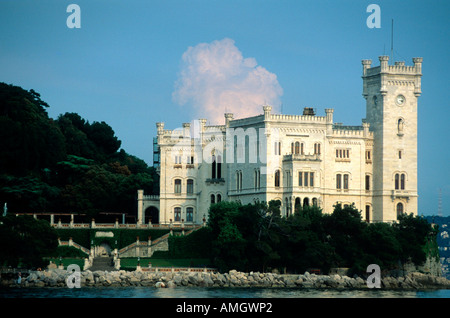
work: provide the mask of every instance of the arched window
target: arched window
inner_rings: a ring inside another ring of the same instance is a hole
[[[285,198],[285,205],[286,217],[290,216],[289,215],[289,202],[288,198]]]
[[[401,202],[397,204],[396,209],[397,214],[397,218],[402,214],[404,213],[404,209],[403,202],[402,204]]]
[[[242,171],[236,171],[236,189],[237,191],[241,191],[242,189]]]
[[[400,189],[403,190],[405,189],[405,174],[401,174],[400,179]]]
[[[215,155],[212,155],[212,167],[211,178],[214,179],[216,178],[216,159]]]
[[[349,188],[349,176],[348,174],[344,174],[344,181],[343,185],[345,190],[348,190]]]
[[[318,203],[317,198],[313,198],[312,201],[313,206],[318,206]]]
[[[295,200],[295,210],[296,210],[301,207],[301,198],[299,197],[298,196]]]
[[[217,194],[217,203],[221,202],[221,194]]]
[[[218,155],[217,158],[217,166],[216,168],[217,172],[216,170],[217,178],[220,179],[221,177],[221,169],[222,159],[220,155]]]
[[[181,221],[181,208],[179,207],[175,207],[174,210],[174,217],[175,221]]]
[[[254,188],[255,190],[259,190],[260,188],[260,171],[259,169],[255,169],[254,172]]]
[[[260,171],[258,168],[257,173],[257,189],[260,189],[261,185],[261,181],[260,179],[261,173],[260,175]]]
[[[404,124],[404,120],[401,118],[399,118],[398,121],[397,125],[398,124],[397,130],[398,128],[398,134],[401,134],[399,135],[403,134]]]
[[[189,222],[193,222],[193,209],[192,207],[188,207],[186,210],[186,221]]]
[[[295,142],[295,154],[299,154],[300,152],[300,144],[297,140],[297,142]]]
[[[341,174],[337,174],[336,177],[336,189],[341,189]]]
[[[366,205],[365,210],[365,221],[368,223],[370,223],[370,205]]]
[[[239,177],[240,179],[239,171],[236,171],[236,190],[239,191],[239,184],[240,186]]]
[[[370,175],[366,175],[365,178],[365,190],[369,191],[370,189]]]
[[[275,187],[279,187],[280,185],[280,170],[276,170],[275,173]]]
[[[303,206],[306,207],[304,206],[309,206],[309,198],[305,197],[303,201]]]
[[[187,186],[186,190],[187,194],[193,194],[194,190],[194,184],[192,179],[188,179],[187,182]]]
[[[242,190],[242,182],[243,178],[242,175],[242,171],[239,171],[239,189]]]
[[[211,194],[210,199],[210,203],[213,204],[215,203],[215,195],[213,194]]]
[[[174,188],[174,192],[177,193],[181,193],[181,179],[175,179]]]
[[[398,190],[399,188],[399,174],[395,174],[395,190]]]
[[[321,149],[320,145],[321,147],[320,143],[315,143],[314,146],[314,154],[320,155],[321,153]]]

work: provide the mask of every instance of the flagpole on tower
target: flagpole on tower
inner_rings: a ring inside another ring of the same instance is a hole
[[[394,42],[393,42],[394,26],[394,21],[392,18],[391,25],[391,59],[390,57],[391,63],[394,63],[393,58],[393,48]]]

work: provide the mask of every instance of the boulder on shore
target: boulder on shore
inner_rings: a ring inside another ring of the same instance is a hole
[[[357,276],[350,277],[337,274],[325,275],[318,275],[307,272],[303,274],[285,274],[252,272],[248,273],[231,270],[227,273],[209,272],[196,272],[186,271],[174,273],[166,272],[126,271],[122,270],[109,272],[105,271],[90,271],[81,271],[78,282],[81,287],[95,287],[104,286],[108,287],[129,286],[141,286],[162,288],[166,287],[173,288],[182,286],[203,287],[251,287],[274,288],[329,288],[340,289],[344,288],[363,289],[369,288],[365,279]],[[404,276],[393,277],[382,277],[380,288],[391,289],[443,289],[450,288],[450,281],[443,277],[439,277],[416,272],[412,272]],[[20,286],[27,287],[68,287],[67,280],[71,273],[61,269],[48,269],[44,271],[33,271],[22,277]],[[0,286],[7,287],[19,287],[17,277],[3,274],[0,278]]]

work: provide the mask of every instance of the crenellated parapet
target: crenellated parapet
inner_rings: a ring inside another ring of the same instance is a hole
[[[417,57],[412,59],[414,65],[410,66],[406,65],[404,61],[398,61],[391,65],[388,64],[389,60],[389,56],[379,56],[380,66],[371,67],[372,61],[370,60],[362,60],[363,70],[363,79],[365,79],[363,89],[363,95],[366,99],[368,95],[367,87],[373,80],[377,81],[381,81],[380,93],[384,96],[387,92],[387,85],[414,85],[414,93],[417,98],[421,93],[421,84],[420,79],[422,75],[422,66],[423,58]],[[395,75],[402,76],[400,84]],[[409,77],[411,80],[405,80],[405,76]]]

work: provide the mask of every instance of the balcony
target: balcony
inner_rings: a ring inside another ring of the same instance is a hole
[[[403,198],[409,201],[410,195],[409,191],[407,190],[391,190],[391,198],[393,202],[396,198]]]
[[[284,155],[283,157],[283,161],[315,161],[319,162],[322,161],[320,157],[320,154],[290,154],[288,155]]]
[[[223,184],[225,183],[225,179],[223,178],[208,178],[204,181],[208,184]]]

